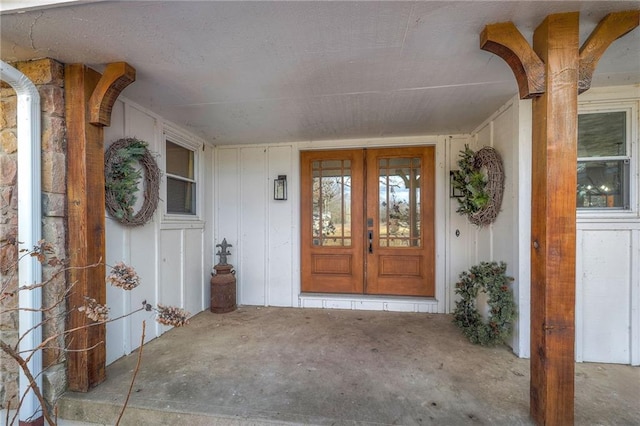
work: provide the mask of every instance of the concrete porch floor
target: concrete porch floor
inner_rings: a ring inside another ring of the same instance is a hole
[[[144,347],[141,367],[122,424],[131,425],[294,424],[529,425],[529,361],[515,357],[507,347],[485,348],[470,344],[453,324],[449,315],[280,308],[241,307],[237,311],[226,314],[201,313],[192,318],[189,326],[172,330]],[[640,368],[610,364],[578,363],[576,367],[575,419],[577,425],[640,425]],[[87,394],[67,393],[59,402],[59,417],[66,419],[113,425],[126,394],[137,359],[137,352],[116,362],[107,368],[107,380]]]

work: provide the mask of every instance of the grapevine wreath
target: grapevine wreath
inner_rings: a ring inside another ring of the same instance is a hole
[[[459,169],[453,175],[453,187],[462,195],[458,198],[459,204],[458,213],[466,215],[471,223],[480,226],[491,224],[496,218],[500,210],[504,188],[504,172],[502,160],[498,152],[493,147],[484,147],[477,152],[470,149],[467,144],[464,151],[461,151],[458,163]]]
[[[123,224],[130,226],[137,226],[145,224],[153,215],[157,207],[159,198],[159,186],[160,172],[156,162],[149,150],[147,142],[142,141],[135,138],[122,138],[111,144],[105,153],[105,191],[106,210],[114,218]],[[134,212],[133,208],[137,199],[138,185],[144,173],[144,187],[143,191],[144,201],[138,212]],[[143,169],[138,169],[134,166],[139,163]]]
[[[472,343],[487,346],[493,346],[500,343],[510,334],[512,322],[516,315],[515,303],[508,284],[514,279],[506,275],[506,264],[502,262],[483,262],[472,267],[467,271],[461,273],[460,280],[456,285],[455,293],[462,298],[456,302],[454,313],[454,322],[463,332]],[[488,294],[489,317],[486,324],[476,306],[476,298],[481,290]]]

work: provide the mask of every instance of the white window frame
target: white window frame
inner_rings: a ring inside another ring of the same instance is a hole
[[[628,208],[583,208],[577,207],[577,219],[625,219],[638,216],[638,174],[640,166],[638,163],[638,101],[620,101],[614,102],[609,100],[600,102],[594,101],[579,106],[577,114],[592,113],[626,112],[626,156],[629,160],[628,178],[629,204]],[[588,157],[589,161],[602,160],[620,160],[622,156],[614,157]],[[581,157],[577,159],[580,161]]]
[[[163,129],[162,149],[163,161],[162,197],[163,219],[163,223],[202,223],[202,205],[204,193],[202,188],[203,184],[203,155],[201,155],[203,144],[178,129],[165,125]],[[167,212],[167,177],[173,177],[181,180],[193,182],[196,186],[196,191],[195,210],[194,214],[189,214],[171,213]],[[166,158],[166,145],[167,141],[192,151],[194,155],[194,180],[188,180],[181,176],[174,176],[167,173]]]

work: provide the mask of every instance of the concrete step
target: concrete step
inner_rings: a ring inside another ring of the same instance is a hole
[[[263,413],[247,410],[241,415],[235,414],[219,414],[225,411],[224,407],[208,406],[206,412],[198,411],[198,407],[189,405],[178,408],[160,401],[151,404],[147,401],[144,407],[132,404],[128,405],[120,422],[121,426],[168,425],[208,426],[212,425],[231,426],[285,425],[297,425],[330,424],[335,423],[338,419],[320,418],[310,418],[306,416],[293,415],[289,413]],[[87,394],[68,392],[58,402],[58,415],[61,420],[57,426],[79,426],[114,425],[118,417],[123,404],[118,399],[112,402],[101,400],[94,400]],[[340,421],[341,424],[364,424],[361,422],[348,422]],[[283,420],[273,420],[274,414]],[[158,405],[151,409],[149,405]]]

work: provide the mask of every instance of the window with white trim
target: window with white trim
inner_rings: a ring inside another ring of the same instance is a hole
[[[605,111],[579,113],[578,119],[578,152],[577,175],[577,209],[587,209],[630,210],[630,161],[631,157],[630,136],[630,110],[611,110]]]
[[[197,160],[197,155],[196,151],[174,141],[173,142],[168,135],[165,141],[166,177],[166,214],[191,215],[196,215],[197,189],[197,172],[196,168]]]

